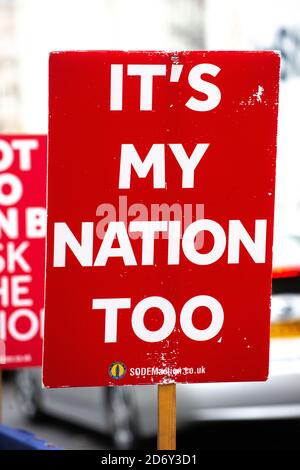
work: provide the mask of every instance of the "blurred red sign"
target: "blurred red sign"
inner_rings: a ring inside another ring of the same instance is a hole
[[[145,384],[176,382],[247,381],[266,380],[268,373],[273,218],[279,71],[279,55],[273,52],[99,52],[54,52],[50,58],[50,83],[47,266],[46,281],[46,312],[43,381],[49,387]]]
[[[26,135],[0,135],[0,368],[14,368],[41,365],[43,317],[45,237],[46,225],[46,136]]]

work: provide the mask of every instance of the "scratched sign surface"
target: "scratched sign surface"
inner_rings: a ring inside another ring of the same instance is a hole
[[[143,384],[179,382],[242,381],[266,380],[268,373],[273,218],[279,70],[279,55],[273,52],[94,52],[54,52],[50,58],[50,85],[46,307],[43,382],[49,387]]]

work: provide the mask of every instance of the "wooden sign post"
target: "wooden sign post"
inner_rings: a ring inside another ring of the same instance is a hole
[[[158,425],[157,446],[158,450],[176,450],[176,384],[158,384]]]

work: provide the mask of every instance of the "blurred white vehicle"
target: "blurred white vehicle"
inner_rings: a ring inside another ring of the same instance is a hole
[[[274,255],[270,367],[270,380],[262,383],[230,383],[181,385],[177,385],[177,428],[179,429],[192,423],[203,421],[271,419],[300,417],[300,241],[300,237],[288,237],[275,244]],[[28,369],[17,373],[17,382],[23,410],[30,417],[35,417],[41,413],[47,413],[106,433],[110,433],[116,447],[125,449],[131,446],[137,438],[154,435],[156,431],[156,386],[123,387],[41,390],[41,376],[40,369]]]

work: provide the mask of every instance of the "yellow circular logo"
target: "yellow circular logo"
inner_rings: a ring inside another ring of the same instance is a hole
[[[118,380],[124,377],[126,373],[126,366],[121,362],[115,362],[111,364],[109,368],[109,375],[114,379]]]

